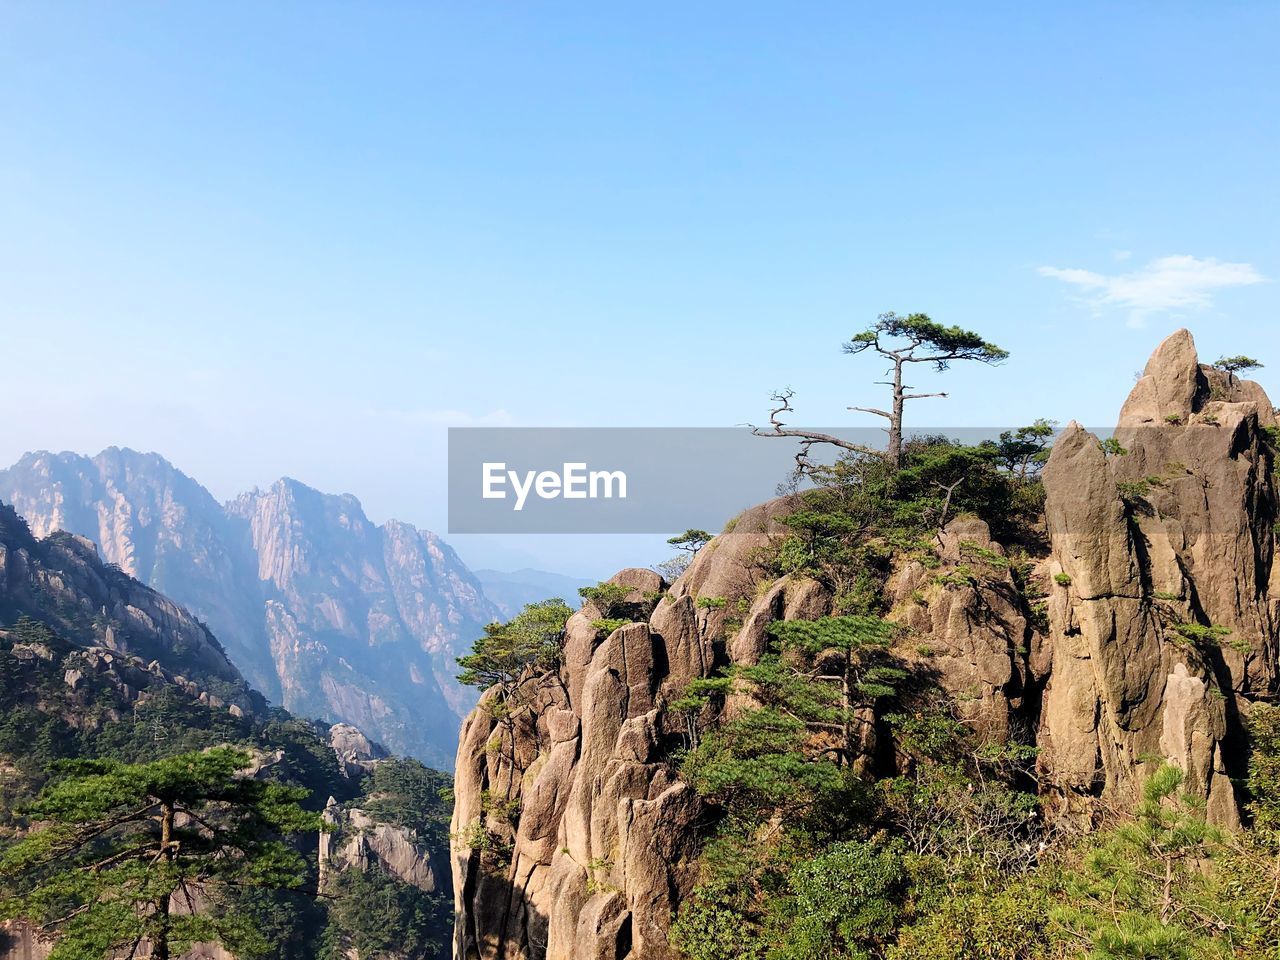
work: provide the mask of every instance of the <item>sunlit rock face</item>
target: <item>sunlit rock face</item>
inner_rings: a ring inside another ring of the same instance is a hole
[[[1186,771],[1188,788],[1206,799],[1210,818],[1229,827],[1240,817],[1230,778],[1244,775],[1240,725],[1252,698],[1275,690],[1277,649],[1274,527],[1277,516],[1272,444],[1265,431],[1276,424],[1272,405],[1259,386],[1198,362],[1192,336],[1185,330],[1171,335],[1155,352],[1123,407],[1110,452],[1091,434],[1072,423],[1057,442],[1044,475],[1053,570],[1070,579],[1050,601],[1049,667],[1039,739],[1043,769],[1068,806],[1086,809],[1098,798],[1122,808],[1132,803],[1155,758],[1171,759]]]

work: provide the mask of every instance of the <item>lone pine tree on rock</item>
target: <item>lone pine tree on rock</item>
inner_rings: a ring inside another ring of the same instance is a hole
[[[980,334],[954,326],[945,326],[931,320],[925,313],[915,313],[904,316],[889,312],[880,315],[874,324],[844,344],[844,352],[854,355],[872,351],[889,360],[891,380],[881,381],[892,388],[890,409],[851,406],[847,409],[873,414],[889,420],[887,449],[883,451],[827,434],[787,427],[778,417],[794,410],[789,403],[795,392],[789,389],[774,394],[772,399],[780,404],[772,410],[769,429],[752,427],[753,434],[760,436],[797,438],[802,442],[797,461],[802,470],[806,465],[808,451],[815,444],[829,444],[850,452],[884,457],[895,470],[901,466],[903,454],[903,423],[906,401],[948,395],[943,392],[910,394],[912,387],[904,382],[904,370],[908,364],[929,363],[938,371],[946,371],[953,361],[966,360],[995,365],[1009,357],[1008,351],[984,340]]]

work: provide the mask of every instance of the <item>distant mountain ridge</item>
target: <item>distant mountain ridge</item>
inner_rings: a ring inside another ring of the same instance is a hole
[[[157,454],[111,447],[92,458],[72,453],[33,452],[0,473],[0,497],[25,517],[37,538],[61,529],[96,542],[105,560],[182,604],[209,625],[247,681],[293,713],[352,723],[390,748],[447,769],[451,767],[459,723],[474,699],[453,680],[456,659],[501,611],[486,599],[479,582],[447,544],[434,534],[395,520],[377,526],[368,519],[355,496],[325,494],[288,477],[222,505],[205,488]]]
[[[514,617],[528,603],[558,597],[565,600],[575,608],[578,604],[578,588],[595,585],[595,581],[529,568],[524,568],[510,572],[488,569],[477,569],[472,571],[483,587],[485,594],[498,608],[505,618]]]

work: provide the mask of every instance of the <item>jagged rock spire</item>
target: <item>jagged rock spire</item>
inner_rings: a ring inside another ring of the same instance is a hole
[[[1095,437],[1073,422],[1058,439],[1044,474],[1050,575],[1065,575],[1063,588],[1050,592],[1048,646],[1052,656],[1038,736],[1044,779],[1070,804],[1088,808],[1094,797],[1122,806],[1136,796],[1156,757],[1175,763],[1186,772],[1188,789],[1204,796],[1211,820],[1230,827],[1240,820],[1231,778],[1242,776],[1243,756],[1235,749],[1249,697],[1273,692],[1277,684],[1277,626],[1273,528],[1277,514],[1271,447],[1261,428],[1275,424],[1274,412],[1262,387],[1199,361],[1191,333],[1179,329],[1157,347],[1121,411],[1116,436],[1120,447],[1108,457]],[[1225,632],[1196,635],[1206,627]]]
[[[1201,372],[1194,339],[1185,327],[1168,336],[1153,352],[1145,367],[1143,375],[1134,386],[1120,413],[1119,427],[1165,423],[1167,417],[1176,416],[1183,422],[1188,421],[1199,400],[1207,399],[1208,390],[1206,380]]]

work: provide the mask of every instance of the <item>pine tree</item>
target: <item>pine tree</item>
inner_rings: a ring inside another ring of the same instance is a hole
[[[685,710],[728,691],[751,698],[752,707],[739,709],[689,753],[683,768],[701,793],[731,807],[766,808],[810,805],[825,792],[839,787],[860,752],[861,732],[877,700],[893,695],[905,672],[891,665],[885,653],[893,635],[893,625],[874,617],[839,616],[810,621],[781,621],[770,626],[776,645],[754,665],[737,665],[729,671],[727,684],[696,683],[678,703]]]
[[[206,908],[212,899],[259,889],[297,889],[306,878],[306,861],[284,840],[290,834],[322,830],[321,817],[301,808],[306,790],[262,782],[241,775],[251,762],[249,754],[228,746],[141,764],[125,764],[113,761],[73,761],[58,768],[62,776],[46,787],[25,813],[37,827],[0,857],[1,910],[5,916],[25,918],[57,940],[50,960],[96,960],[119,953],[132,956],[145,941],[154,960],[170,960],[198,942],[253,942],[255,932],[235,917],[217,916]]]
[[[1119,826],[1087,852],[1080,869],[1065,875],[1067,904],[1053,916],[1079,943],[1088,945],[1090,960],[1202,960],[1233,955],[1228,940],[1219,936],[1225,928],[1219,921],[1221,911],[1213,908],[1205,878],[1207,865],[1221,849],[1222,836],[1205,821],[1203,802],[1180,791],[1185,774],[1177,767],[1166,763],[1147,782],[1133,821]]]
[[[508,623],[491,623],[485,627],[485,635],[474,642],[472,653],[456,659],[462,669],[457,679],[464,684],[495,692],[481,703],[503,727],[508,746],[508,758],[514,768],[516,761],[515,717],[526,706],[525,687],[541,671],[555,667],[559,662],[566,621],[572,612],[562,599],[554,598],[529,604]]]

